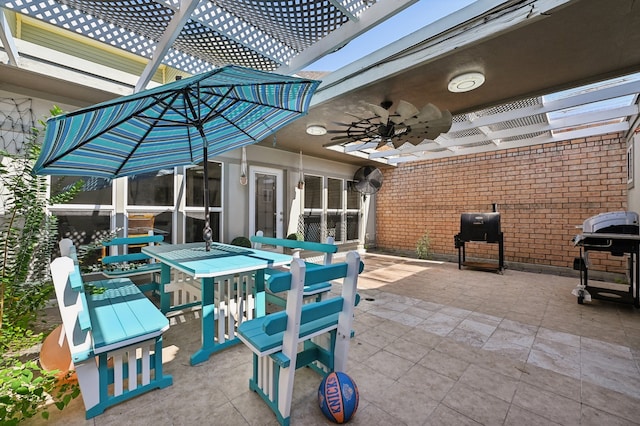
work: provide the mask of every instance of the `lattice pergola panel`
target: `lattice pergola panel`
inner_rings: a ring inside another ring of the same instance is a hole
[[[536,132],[525,134],[503,139],[503,142],[508,142],[527,141],[538,137],[545,136],[550,137],[551,133],[547,131],[542,131],[544,132]]]
[[[489,126],[492,131],[496,131],[519,128],[527,126],[538,125],[543,125],[548,123],[548,121],[545,114],[537,114],[529,116],[521,117],[511,120],[502,121],[493,125]]]
[[[533,107],[542,105],[543,102],[541,97],[532,97],[534,98],[529,98],[510,103],[502,104],[486,109],[474,112],[475,115],[479,117],[483,117],[511,111],[523,108]]]
[[[222,8],[248,22],[252,22],[256,26],[295,50],[300,51],[311,45],[348,21],[348,17],[343,14],[329,1],[300,1],[282,0],[266,1],[244,0],[219,0],[215,2]]]
[[[201,2],[181,30],[168,53],[161,62],[190,73],[197,73],[213,67],[231,64],[269,71],[285,66],[296,56],[374,4],[378,0],[320,0],[213,0]],[[156,46],[163,36],[181,3],[176,0],[132,0],[110,1],[80,0],[9,0],[0,2],[2,6],[147,58],[152,58]]]

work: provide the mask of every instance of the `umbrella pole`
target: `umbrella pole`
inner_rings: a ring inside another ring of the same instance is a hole
[[[209,208],[210,204],[209,193],[208,168],[208,150],[205,142],[203,150],[204,152],[204,186],[204,207],[205,223],[203,231],[203,238],[205,242],[205,250],[210,251],[212,239],[212,230],[210,226]]]

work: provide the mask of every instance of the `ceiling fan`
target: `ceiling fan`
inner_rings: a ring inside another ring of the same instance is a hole
[[[349,114],[358,120],[350,123],[334,123],[346,128],[338,130],[329,130],[328,133],[337,134],[324,147],[355,142],[371,143],[377,143],[376,150],[388,144],[392,144],[394,148],[398,148],[408,142],[416,146],[426,139],[432,140],[441,134],[450,130],[452,122],[452,116],[449,111],[440,109],[431,103],[427,104],[421,109],[406,101],[400,100],[393,113],[389,111],[394,102],[386,100],[377,105],[365,103],[366,107],[372,116],[368,118],[364,118]]]

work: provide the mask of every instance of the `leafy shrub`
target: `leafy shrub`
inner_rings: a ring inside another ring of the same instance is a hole
[[[33,166],[40,153],[39,137],[42,130],[33,128],[22,153],[16,154],[0,151],[0,186],[2,190],[0,201],[0,274],[0,424],[13,425],[34,416],[49,396],[60,409],[66,406],[71,399],[79,395],[78,385],[61,385],[56,379],[56,372],[44,372],[35,361],[22,362],[18,355],[21,351],[43,341],[43,334],[32,332],[33,325],[52,293],[49,265],[58,236],[56,217],[46,214],[47,205],[68,202],[79,191],[84,182],[79,181],[67,191],[47,199],[46,177],[32,175]],[[55,106],[51,111],[52,116],[63,112]],[[48,413],[45,409],[41,414],[47,419]],[[42,128],[46,126],[45,121],[40,121]]]
[[[243,236],[240,236],[233,239],[230,244],[236,246],[251,248],[252,246],[251,241],[247,238]]]
[[[426,231],[417,242],[416,247],[416,254],[419,259],[427,259],[431,256],[430,237],[428,231]]]

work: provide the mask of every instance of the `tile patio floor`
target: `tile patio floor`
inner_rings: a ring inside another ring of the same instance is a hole
[[[579,281],[574,278],[506,270],[504,274],[458,269],[456,264],[368,254],[363,256],[366,267],[358,283],[362,300],[356,311],[348,371],[359,387],[360,404],[352,425],[640,425],[640,311],[630,306],[597,301],[579,306],[571,291]],[[174,384],[166,389],[157,390],[112,408],[87,422],[80,397],[62,412],[52,409],[50,421],[34,420],[26,424],[67,425],[276,425],[275,416],[247,386],[251,371],[251,352],[241,344],[214,355],[207,362],[190,367],[189,356],[199,345],[199,322],[193,312],[173,317],[170,330],[165,333],[165,371],[173,376]],[[320,413],[315,396],[321,378],[307,368],[297,371],[291,425],[331,425]]]

